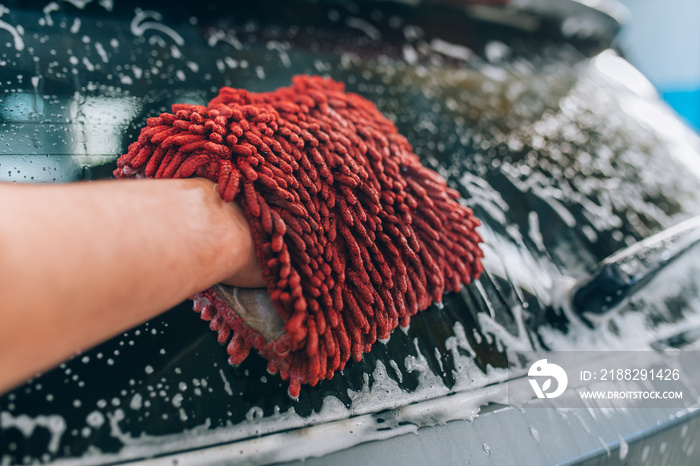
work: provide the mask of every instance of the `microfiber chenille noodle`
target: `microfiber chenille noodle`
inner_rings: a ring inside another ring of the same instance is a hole
[[[216,181],[222,199],[239,203],[249,224],[272,302],[284,322],[284,335],[270,340],[246,324],[213,288],[194,297],[195,307],[226,346],[232,364],[243,362],[252,347],[268,360],[268,369],[289,381],[289,394],[298,397],[301,384],[314,385],[342,370],[351,357],[358,362],[377,340],[388,339],[393,328],[408,326],[411,315],[442,299],[444,290],[457,291],[483,271],[478,224],[470,209],[458,203],[459,196],[437,173],[423,166],[409,143],[369,100],[344,90],[344,84],[328,79],[301,75],[294,78],[291,86],[267,93],[254,93],[226,87],[206,106],[175,104],[170,112],[148,120],[138,139],[118,161],[116,177],[182,178],[196,176]]]

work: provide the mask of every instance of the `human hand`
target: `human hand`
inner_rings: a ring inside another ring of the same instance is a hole
[[[251,288],[266,287],[266,282],[263,277],[263,273],[262,268],[257,256],[251,232],[242,210],[234,201],[228,204],[232,217],[237,229],[241,231],[241,234],[237,235],[236,247],[244,257],[244,260],[237,260],[232,264],[229,277],[220,282],[224,284],[238,287]]]

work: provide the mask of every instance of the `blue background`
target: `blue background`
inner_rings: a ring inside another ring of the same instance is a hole
[[[700,130],[700,0],[620,0],[630,11],[630,16],[620,35],[620,47],[628,60],[643,72],[656,87],[663,98],[697,130]]]

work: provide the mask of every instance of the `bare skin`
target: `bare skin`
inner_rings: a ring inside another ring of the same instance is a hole
[[[33,185],[0,184],[0,394],[40,371],[45,370],[75,354],[147,320],[218,282],[247,287],[265,286],[250,232],[239,206],[221,201],[211,181],[200,179],[170,180],[110,181],[39,186]]]

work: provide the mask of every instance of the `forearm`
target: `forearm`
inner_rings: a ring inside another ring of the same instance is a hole
[[[199,179],[181,180],[102,182],[44,186],[0,185],[0,359],[0,392],[23,379],[105,339],[146,320],[180,302],[193,294],[229,277],[254,263],[252,239],[239,209],[221,200],[210,182]]]

